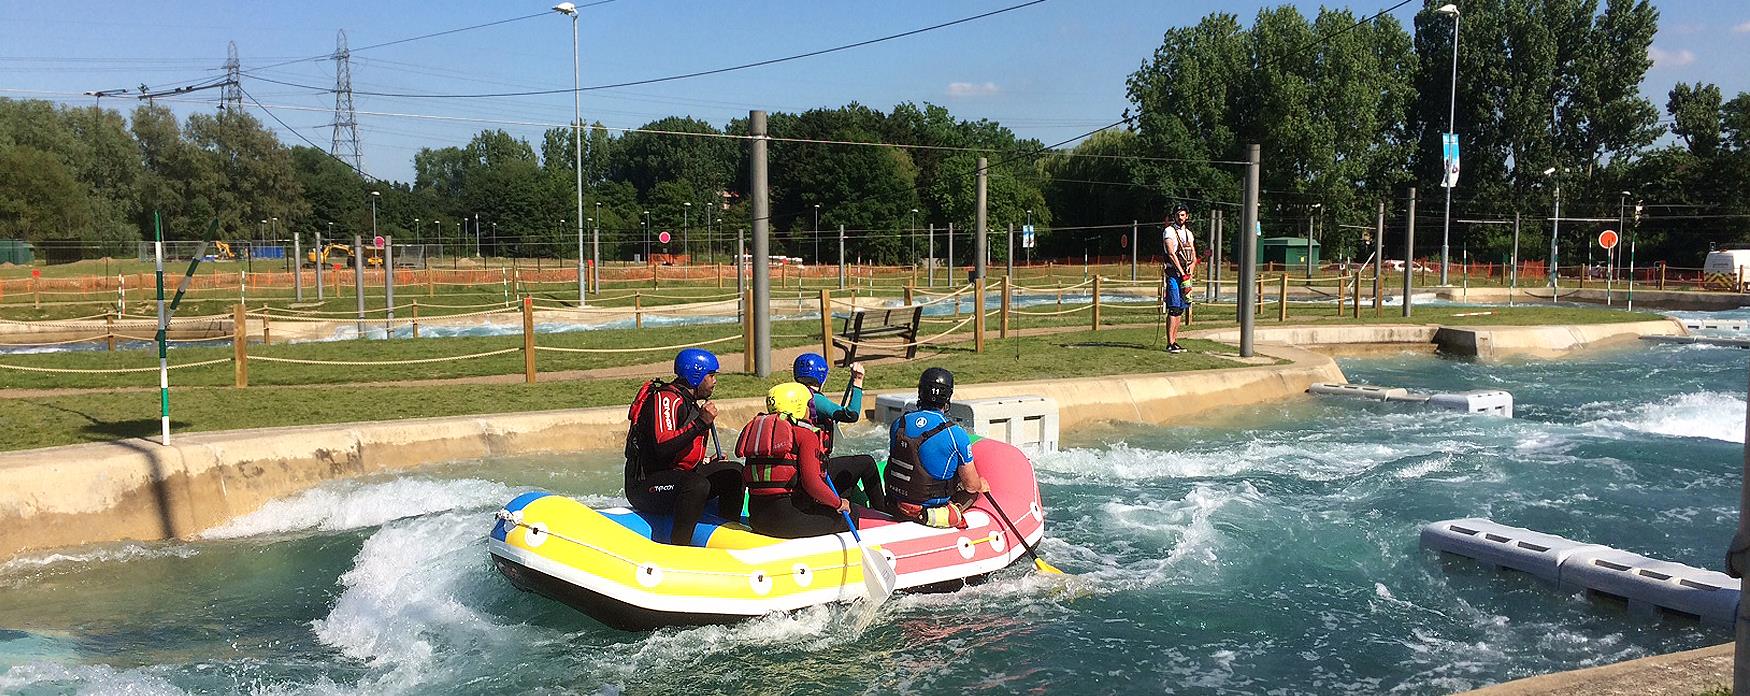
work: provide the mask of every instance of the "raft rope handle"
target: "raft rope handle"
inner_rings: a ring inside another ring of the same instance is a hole
[[[576,545],[593,550],[636,567],[644,564],[594,545],[559,534],[550,530],[536,530],[532,526],[514,518],[509,511],[501,509],[495,513],[495,517],[512,525],[539,532]],[[661,570],[666,573],[682,573],[696,575],[747,578],[747,573],[697,570],[665,567]],[[794,575],[796,570],[773,572],[758,568],[755,572],[764,572],[769,576]],[[810,569],[815,572],[822,570],[847,569],[855,566],[848,564]]]

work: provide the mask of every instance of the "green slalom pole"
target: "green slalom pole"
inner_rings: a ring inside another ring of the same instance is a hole
[[[160,367],[161,444],[167,447],[170,443],[170,430],[168,380],[167,344],[168,312],[165,302],[164,279],[163,237],[159,211],[154,211],[156,300],[158,323],[157,338]]]

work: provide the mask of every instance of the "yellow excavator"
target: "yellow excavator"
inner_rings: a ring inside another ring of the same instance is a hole
[[[310,264],[319,264],[340,263],[344,265],[351,265],[353,256],[352,248],[348,245],[336,243],[329,243],[318,249],[312,249],[306,253],[306,261]],[[373,248],[367,248],[364,258],[367,267],[380,268],[383,262],[381,251]]]
[[[214,261],[234,261],[237,257],[229,244],[223,241],[214,241],[213,244],[215,251],[209,255]]]

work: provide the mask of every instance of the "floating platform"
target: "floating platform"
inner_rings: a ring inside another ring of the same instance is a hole
[[[1659,343],[1674,344],[1686,344],[1707,345],[1723,347],[1750,348],[1750,338],[1734,338],[1691,336],[1642,336],[1641,340]]]
[[[1675,615],[1717,625],[1733,626],[1740,597],[1740,581],[1723,573],[1660,560],[1604,546],[1574,541],[1559,536],[1503,525],[1481,517],[1432,522],[1420,530],[1421,547],[1477,560],[1492,566],[1524,572],[1566,591],[1584,590],[1590,595],[1626,603],[1631,612]]]
[[[1342,383],[1314,383],[1308,389],[1308,393],[1326,396],[1336,396],[1422,405],[1434,408],[1510,418],[1513,417],[1513,395],[1505,390],[1473,390],[1461,392],[1434,393],[1414,392],[1404,388]]]

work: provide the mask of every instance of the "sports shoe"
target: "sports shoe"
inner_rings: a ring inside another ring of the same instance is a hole
[[[1177,343],[1173,343],[1168,346],[1167,351],[1170,353],[1184,353],[1188,351]]]

